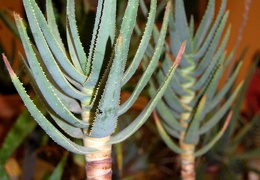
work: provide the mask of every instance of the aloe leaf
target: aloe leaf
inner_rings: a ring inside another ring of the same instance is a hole
[[[55,86],[50,85],[53,89],[55,93],[64,105],[68,110],[74,113],[80,113],[82,112],[82,108],[80,106],[79,102],[76,100],[64,94],[54,87]],[[38,86],[34,79],[31,71],[24,58],[20,53],[19,56],[20,58],[26,73],[30,80],[30,84],[33,86],[34,90],[36,90],[39,96],[43,99],[44,99]],[[45,104],[47,104],[46,102]]]
[[[95,151],[94,149],[80,146],[73,142],[62,134],[59,130],[52,125],[44,116],[35,105],[23,88],[22,84],[16,75],[13,71],[6,57],[3,54],[3,58],[9,73],[14,85],[18,92],[33,118],[54,141],[66,149],[74,153],[83,154],[89,153]]]
[[[184,42],[176,59],[165,80],[161,85],[155,94],[155,96],[150,100],[148,104],[138,117],[130,124],[124,129],[115,135],[111,137],[111,138],[109,141],[110,144],[113,144],[121,142],[130,136],[138,130],[145,122],[152,112],[163,95],[166,89],[169,84],[174,73],[184,52],[186,43]],[[167,6],[167,10],[169,10],[170,4],[170,2],[168,2]]]
[[[206,53],[202,60],[200,61],[198,67],[200,68],[197,71],[198,75],[202,73],[205,68],[207,68],[208,65],[211,61],[215,53],[218,46],[218,44],[221,38],[222,33],[225,27],[225,25],[227,21],[228,16],[228,12],[226,12],[222,19],[218,28],[213,38],[210,43]],[[223,48],[224,49],[227,42],[230,30],[230,29],[227,30],[227,34],[225,35],[225,39],[223,39],[223,43],[221,47],[221,48],[223,52]]]
[[[233,147],[239,144],[239,142],[240,144],[243,138],[244,138],[257,122],[258,121],[259,121],[259,116],[259,115],[257,116],[250,121],[250,122],[244,125],[245,126],[240,129],[239,130],[235,136],[230,143],[230,146]],[[257,119],[256,117],[257,117],[258,117]]]
[[[98,7],[95,22],[90,49],[89,51],[88,58],[90,64],[87,64],[86,70],[87,72],[90,67],[91,71],[89,76],[89,80],[86,82],[85,87],[87,89],[91,89],[95,87],[99,79],[102,66],[104,61],[106,60],[104,59],[105,55],[106,47],[109,43],[112,47],[114,43],[115,34],[115,30],[116,8],[116,1],[110,0],[106,0],[100,1],[102,0],[98,1]]]
[[[179,35],[180,39],[180,42],[186,41],[187,43],[185,52],[188,53],[190,53],[192,51],[191,44],[191,40],[188,23],[187,20],[184,5],[184,1],[182,0],[175,0],[175,27],[176,31]]]
[[[84,137],[84,135],[82,129],[72,126],[60,118],[56,116],[52,112],[48,112],[57,125],[62,129],[65,133],[74,138],[81,139],[85,138]]]
[[[200,98],[206,93],[207,95],[207,105],[208,103],[210,104],[212,103],[212,99],[215,94],[217,86],[218,86],[219,80],[223,72],[223,69],[220,63],[221,63],[221,61],[225,59],[225,54],[223,55],[222,56],[219,64],[216,64],[215,70],[214,68],[211,73],[207,78],[207,80],[200,89],[196,96],[193,99],[189,105],[189,106],[194,107],[195,107]],[[206,109],[205,107],[204,115],[206,112],[210,112],[208,110],[208,104]]]
[[[7,28],[8,26],[8,30],[9,28],[10,30],[15,36],[19,38],[19,34],[14,22],[12,21],[14,20],[10,20],[12,19],[8,17],[7,14],[9,12],[4,11],[6,10],[1,9],[0,12],[0,18]]]
[[[59,163],[58,164],[55,168],[53,172],[49,178],[47,179],[51,180],[55,180],[62,179],[62,176],[64,169],[65,166],[68,158],[68,152],[66,152],[63,156]]]
[[[181,41],[178,33],[176,32],[175,28],[176,24],[175,24],[173,15],[171,12],[169,19],[169,28],[170,38],[171,52],[175,57],[181,45]],[[187,60],[187,58],[183,56],[182,59],[182,60],[180,64],[181,67],[186,67],[190,65]]]
[[[214,112],[214,116],[211,118],[200,128],[199,133],[202,134],[206,132],[207,132],[218,123],[225,114],[230,108],[231,105],[235,99],[242,86],[243,82],[241,82],[229,98],[219,109],[215,114]]]
[[[70,63],[70,61],[67,56],[63,46],[59,42],[59,36],[56,37],[54,36],[59,32],[53,31],[57,33],[55,35],[52,30],[47,23],[42,13],[37,5],[34,0],[33,0],[29,4],[28,0],[24,0],[24,4],[25,3],[30,7],[27,11],[28,16],[31,17],[28,19],[32,22],[30,28],[31,26],[32,31],[35,31],[37,35],[34,35],[34,39],[36,37],[38,37],[34,40],[39,43],[38,48],[40,50],[50,55],[48,55],[52,60],[53,58],[52,54],[51,56],[50,54],[50,49],[51,50],[54,55],[55,55],[56,59],[59,63],[59,64],[71,78],[83,84],[86,80],[86,76],[84,75]],[[56,67],[58,69],[56,64],[55,61],[48,62],[48,61],[43,58],[43,60],[45,60],[45,63],[55,63],[53,64],[55,65],[47,64],[47,67],[51,65],[52,68]],[[59,70],[55,70],[55,71],[59,72]],[[51,48],[49,49],[48,44]],[[52,27],[53,28],[56,26]]]
[[[34,129],[37,125],[30,115],[30,113],[26,110],[24,110],[18,117],[12,128],[8,133],[1,147],[0,152],[0,165],[3,165],[6,161],[15,151],[22,143],[25,139]],[[36,99],[35,103],[38,105],[41,105],[39,101]],[[46,113],[44,112],[43,112],[44,114]]]
[[[146,70],[139,81],[135,89],[131,95],[120,107],[119,111],[119,115],[120,115],[126,112],[133,104],[136,100],[143,89],[146,85],[152,75],[152,74],[157,66],[157,62],[158,62],[160,56],[163,49],[163,46],[166,34],[170,11],[170,3],[168,3],[166,9],[164,18],[163,23],[160,34],[160,37],[156,45],[155,51],[151,60]]]
[[[227,0],[222,0],[221,6],[216,19],[209,32],[207,35],[206,39],[204,40],[202,45],[201,46],[196,52],[197,53],[193,54],[190,55],[192,59],[198,60],[202,57],[203,57],[208,48],[212,42],[212,38],[213,38],[215,34],[217,29],[218,29],[219,25],[220,22],[223,21],[223,15],[225,12]]]
[[[160,122],[162,123],[162,125],[168,134],[172,136],[173,137],[177,138],[178,140],[179,136],[179,132],[175,130],[167,124],[165,123],[163,122],[165,121]]]
[[[118,112],[120,96],[121,86],[121,79],[123,72],[124,66],[123,62],[124,54],[123,47],[124,49],[124,39],[123,35],[120,34],[115,49],[115,57],[112,64],[105,87],[105,88],[100,100],[93,125],[91,129],[90,136],[95,138],[99,138],[106,137],[112,134],[115,130],[118,116]]]
[[[209,143],[199,150],[194,153],[196,154],[194,154],[196,157],[201,156],[210,150],[222,136],[223,135],[225,131],[228,126],[232,116],[232,112],[230,112],[223,126],[216,136],[211,140],[210,141]]]
[[[126,62],[129,49],[129,46],[131,41],[133,31],[136,23],[136,19],[139,5],[139,0],[131,0],[133,1],[128,1],[128,4],[124,14],[123,21],[121,25],[120,32],[122,35],[124,39],[123,56],[123,66],[125,67]],[[145,51],[146,48],[143,49],[143,53],[144,55]]]
[[[176,144],[167,133],[164,129],[155,111],[154,112],[154,117],[156,125],[160,135],[166,144],[172,151],[177,153],[179,154],[183,153],[184,149],[183,151],[180,147],[179,148]]]
[[[199,139],[199,128],[201,120],[201,118],[206,102],[206,95],[204,95],[199,102],[197,107],[196,108],[194,113],[192,113],[194,117],[193,117],[187,130],[186,133],[184,140],[185,143],[190,144],[196,145],[198,143]]]
[[[195,29],[194,24],[194,17],[195,16],[191,15],[189,25],[190,37],[193,38],[194,34],[194,27]],[[194,48],[193,47],[193,43],[192,46],[192,51]]]
[[[29,10],[26,11],[29,17],[30,26],[38,49],[41,55],[42,59],[46,66],[51,76],[60,87],[65,92],[69,95],[77,99],[84,99],[85,95],[72,87],[65,78],[63,74],[60,69],[56,63],[54,58],[46,42],[45,38],[49,39],[49,43],[51,40],[51,47],[53,52],[58,55],[63,54],[63,62],[66,61],[65,56],[65,52],[62,52],[57,43],[54,37],[51,33],[45,20],[41,12],[35,2],[34,2]],[[16,17],[16,21],[18,28],[19,26],[19,31],[23,44],[28,43],[27,47],[31,45],[28,40],[29,39],[24,26],[21,20],[21,18]],[[39,24],[44,25],[46,25],[41,28],[45,30],[46,36],[45,36],[44,38],[44,34],[40,33],[42,32]],[[25,0],[25,4],[29,7],[29,3]],[[55,53],[55,49],[57,49],[57,52]],[[38,19],[36,17],[37,15]],[[35,12],[36,14],[33,13]]]
[[[156,11],[156,0],[152,0],[151,2],[149,15],[144,32],[138,48],[132,61],[130,65],[125,72],[122,78],[122,86],[127,83],[130,78],[131,78],[138,67],[142,58],[144,55],[148,45],[152,32],[154,24]]]
[[[65,107],[57,96],[54,92],[49,81],[47,79],[34,53],[28,38],[27,37],[24,33],[26,33],[21,20],[18,16],[19,15],[15,15],[17,24],[19,31],[24,47],[27,57],[30,60],[29,63],[30,66],[38,87],[43,87],[39,89],[41,90],[41,92],[48,103],[49,106],[61,117],[67,121],[68,121],[74,125],[77,126],[84,128],[84,127],[88,127],[88,125],[77,118]]]
[[[215,5],[215,0],[210,0],[208,3],[206,11],[198,28],[194,37],[193,42],[194,50],[197,51],[203,42],[203,41],[207,34],[212,23],[214,17]]]
[[[59,46],[64,53],[66,51],[62,40],[60,35],[56,21],[54,10],[52,3],[52,0],[46,0],[46,12],[48,25],[56,40]]]
[[[209,107],[208,106],[208,111],[209,111],[215,108],[220,102],[226,94],[230,89],[234,83],[241,67],[242,67],[242,62],[240,62],[238,66],[236,68],[234,72],[231,77],[230,77],[226,83],[221,89],[215,96],[212,101]]]
[[[231,136],[232,135],[233,135],[236,128],[237,121],[240,115],[241,111],[241,105],[244,100],[245,94],[247,90],[248,85],[251,79],[253,72],[255,72],[255,69],[257,66],[258,61],[254,61],[249,70],[247,71],[249,72],[247,75],[245,79],[245,81],[240,91],[240,94],[234,106],[233,111],[234,112],[229,126],[227,130],[222,139],[222,144],[227,145],[228,145],[227,142],[230,142],[226,140],[228,139],[229,140]],[[244,50],[239,57],[240,60],[243,59],[247,50],[248,49],[244,49]],[[235,144],[232,148],[234,147],[234,149],[236,145]],[[259,55],[258,58],[260,57]]]
[[[227,30],[219,47],[214,55],[215,56],[212,56],[211,60],[206,60],[206,56],[204,61],[204,58],[198,65],[197,69],[195,71],[195,75],[198,76],[202,75],[203,76],[199,79],[198,84],[203,84],[203,79],[203,78],[207,77],[208,73],[209,72],[211,71],[214,65],[222,55],[225,50],[228,40],[230,33],[230,25]],[[196,85],[195,90],[199,89],[201,87],[198,85]],[[200,82],[201,80],[202,82]]]
[[[165,92],[164,97],[163,95],[164,99],[164,100],[169,107],[173,110],[179,112],[177,113],[182,113],[186,110],[182,107],[182,105],[179,100],[177,96],[175,94],[170,87],[168,87]]]
[[[207,86],[206,91],[205,93],[207,97],[207,101],[206,104],[207,108],[205,108],[205,112],[209,112],[208,108],[212,102],[212,100],[214,96],[218,86],[219,82],[224,70],[223,69],[221,65],[219,64],[214,71],[211,79],[210,80],[209,84]]]
[[[178,131],[183,131],[184,129],[178,122],[174,116],[172,112],[173,111],[170,111],[166,104],[161,100],[160,100],[157,105],[156,109],[160,116],[164,121],[165,122],[172,128]],[[150,84],[151,85],[149,89],[149,92],[152,97],[155,96],[156,90],[153,83],[151,81]]]
[[[171,80],[170,86],[173,92],[177,94],[176,95],[182,96],[187,95],[187,90],[180,84],[179,80],[175,77],[173,77],[172,82]],[[156,80],[157,78],[158,83],[162,82],[165,76],[162,72],[163,71],[159,71],[156,75]]]
[[[69,33],[71,36],[72,43],[76,51],[77,58],[81,66],[81,69],[83,69],[86,67],[87,59],[87,58],[80,40],[76,23],[75,10],[75,4],[74,0],[67,0],[67,16],[69,27],[67,27],[67,31],[69,28]],[[68,33],[67,34],[68,36]]]

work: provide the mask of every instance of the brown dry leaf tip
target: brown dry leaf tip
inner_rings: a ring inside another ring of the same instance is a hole
[[[22,19],[18,13],[14,12],[13,15],[15,19],[15,20],[20,19]]]
[[[183,55],[185,51],[186,46],[186,42],[185,40],[182,44],[178,53],[175,61],[173,65],[176,66],[178,66],[180,62],[180,60],[181,60]]]
[[[15,74],[12,68],[11,67],[11,66],[7,58],[4,54],[3,52],[2,57],[3,59],[7,69],[10,75],[11,76],[15,76]]]

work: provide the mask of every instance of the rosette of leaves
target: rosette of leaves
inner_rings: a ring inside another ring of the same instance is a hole
[[[172,61],[177,54],[182,42],[187,41],[185,52],[173,78],[163,97],[159,102],[156,108],[154,115],[157,127],[162,138],[171,150],[179,154],[181,158],[181,174],[183,179],[195,179],[195,159],[208,151],[217,141],[221,137],[231,118],[232,112],[228,115],[226,121],[222,124],[221,119],[225,118],[241,87],[241,82],[228,98],[224,97],[231,89],[235,81],[242,63],[239,63],[223,86],[218,89],[219,83],[224,71],[231,61],[235,53],[226,54],[225,48],[230,34],[230,25],[225,29],[226,22],[229,14],[226,10],[226,0],[222,0],[218,13],[214,16],[215,6],[215,0],[210,0],[203,18],[196,31],[194,29],[194,21],[192,16],[188,24],[185,12],[184,5],[182,0],[176,0],[173,7],[175,8],[170,15],[169,26],[169,43],[165,43],[165,48],[164,57],[161,62],[161,66],[156,72],[156,74],[151,81],[150,94],[152,96],[156,94],[156,87],[159,86],[165,77]],[[205,135],[208,135],[216,124],[221,124],[222,126],[215,136],[206,143],[201,143],[204,139]],[[150,58],[154,49],[150,45],[146,55]],[[159,33],[155,34],[153,39],[157,39]],[[175,140],[179,141],[179,146]]]
[[[139,0],[128,1],[119,32],[117,34],[116,19],[117,1],[103,0],[98,1],[94,27],[88,55],[84,52],[77,29],[75,14],[74,0],[67,0],[66,13],[66,38],[61,39],[55,19],[53,8],[51,0],[46,0],[46,19],[34,0],[23,0],[24,5],[32,38],[30,38],[20,15],[14,14],[16,24],[27,58],[21,58],[30,81],[53,121],[49,121],[39,110],[23,88],[22,84],[13,71],[6,57],[2,55],[12,80],[16,88],[28,109],[36,121],[54,141],[73,153],[84,154],[86,158],[86,167],[87,179],[111,179],[111,145],[121,142],[138,130],[150,115],[169,84],[185,47],[183,46],[177,59],[173,64],[162,84],[140,115],[122,130],[117,130],[117,134],[113,134],[117,126],[117,119],[131,107],[149,80],[156,67],[162,51],[167,30],[171,4],[167,4],[162,26],[151,61],[141,77],[132,94],[124,103],[120,104],[120,94],[122,88],[134,74],[143,57],[152,33],[156,11],[156,0],[152,0],[145,29],[134,57],[126,69],[126,63],[134,27],[136,23],[137,13],[139,6]],[[69,138],[74,138],[83,140],[83,146],[75,143]],[[67,47],[64,46],[64,40],[66,40]]]

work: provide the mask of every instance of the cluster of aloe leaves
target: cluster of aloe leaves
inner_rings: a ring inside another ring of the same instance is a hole
[[[233,108],[233,115],[228,127],[223,135],[216,145],[204,156],[206,162],[201,163],[200,168],[203,169],[202,172],[205,170],[206,166],[218,166],[220,174],[218,174],[219,179],[232,178],[237,179],[242,177],[250,171],[253,171],[259,175],[259,172],[256,167],[252,167],[252,165],[250,165],[250,161],[258,158],[260,154],[260,150],[258,142],[259,138],[258,130],[259,126],[260,113],[259,112],[251,117],[245,117],[241,112],[241,106],[244,100],[248,85],[250,83],[253,73],[254,73],[260,58],[260,54],[257,54],[249,70],[239,94],[239,95]],[[245,54],[244,51],[240,57],[243,59]],[[218,125],[212,130],[218,129]]]
[[[55,17],[51,0],[46,0],[46,19],[34,0],[23,0],[23,2],[28,20],[30,29],[33,39],[30,40],[28,33],[22,19],[18,14],[14,14],[16,24],[26,55],[25,59],[21,54],[21,59],[31,83],[46,109],[48,113],[56,123],[54,126],[35,105],[24,89],[20,81],[12,69],[6,57],[3,54],[3,58],[15,87],[23,100],[29,111],[36,121],[46,132],[50,137],[60,145],[72,152],[80,154],[86,154],[95,152],[98,150],[92,147],[78,145],[66,136],[84,140],[87,138],[91,138],[95,140],[106,138],[106,142],[103,144],[109,145],[121,142],[138,130],[151,114],[157,103],[161,98],[169,83],[181,58],[182,53],[185,47],[182,47],[179,55],[176,59],[163,82],[156,93],[142,112],[135,120],[124,129],[113,135],[116,128],[118,117],[127,111],[134,103],[149,80],[157,65],[159,58],[162,53],[170,15],[171,3],[169,2],[166,8],[162,26],[151,61],[132,94],[126,102],[120,104],[120,97],[121,89],[133,75],[141,61],[148,46],[154,25],[156,10],[156,0],[151,0],[150,10],[145,29],[142,36],[139,46],[130,65],[126,68],[126,62],[133,31],[136,22],[139,0],[128,1],[128,2],[119,32],[117,34],[116,19],[116,11],[117,5],[116,1],[99,1],[98,4],[90,48],[88,56],[84,52],[77,29],[75,17],[75,4],[74,0],[67,0],[66,17],[66,38],[68,46],[68,52],[61,38],[55,21]]]
[[[187,164],[195,165],[193,160],[209,151],[222,136],[231,118],[231,113],[227,114],[241,88],[241,83],[231,91],[242,63],[238,64],[224,85],[218,90],[219,82],[226,68],[234,58],[234,52],[227,54],[225,49],[230,33],[230,26],[226,27],[228,15],[226,8],[227,0],[222,0],[219,12],[214,16],[215,0],[209,0],[206,12],[196,32],[193,16],[188,24],[182,0],[176,0],[171,8],[172,2],[168,1],[160,32],[154,25],[158,8],[155,0],[151,0],[150,7],[148,11],[143,0],[134,0],[128,1],[121,25],[117,28],[117,1],[107,0],[99,0],[97,9],[93,32],[85,32],[93,34],[88,55],[83,51],[84,47],[81,43],[76,22],[74,0],[67,0],[66,17],[66,39],[61,38],[55,18],[55,14],[51,0],[46,0],[46,19],[34,0],[23,0],[30,29],[30,33],[26,28],[20,16],[14,13],[16,25],[25,50],[26,58],[20,56],[32,84],[42,103],[54,121],[54,126],[45,116],[29,97],[23,88],[22,84],[13,71],[6,57],[3,57],[14,84],[28,109],[35,120],[46,132],[57,143],[73,153],[84,154],[92,153],[99,150],[92,147],[78,145],[67,137],[84,140],[90,138],[96,140],[106,138],[105,145],[120,143],[137,131],[145,122],[155,108],[154,115],[155,121],[161,136],[170,149],[181,155],[184,173]],[[128,111],[134,103],[148,82],[151,100],[139,116],[122,130],[116,130],[118,117]],[[124,102],[120,104],[120,95],[123,87],[134,74],[143,59],[150,59],[143,64],[145,70],[130,97]],[[141,39],[133,58],[129,60],[129,51],[134,29],[138,30],[137,34]],[[202,138],[209,135],[214,128],[226,115],[227,119],[224,124],[206,145],[200,143]],[[144,32],[140,31],[136,22],[139,4],[147,19]],[[169,25],[169,44],[165,39]],[[174,139],[179,139],[179,147],[176,143]],[[194,169],[187,173],[194,174]],[[152,36],[154,45],[150,44]],[[160,66],[157,65],[161,56]],[[230,97],[225,96],[231,92]]]
[[[177,68],[175,75],[172,79],[170,84],[157,106],[154,115],[159,132],[162,138],[171,150],[181,155],[182,167],[182,173],[186,174],[187,179],[195,174],[195,157],[202,155],[212,148],[217,141],[223,134],[231,118],[232,112],[230,112],[223,126],[214,138],[210,140],[199,149],[196,148],[202,142],[200,137],[211,132],[212,128],[219,124],[221,119],[225,117],[241,88],[242,81],[228,98],[224,97],[231,89],[237,76],[242,63],[239,63],[221,89],[218,89],[219,82],[226,68],[233,58],[234,53],[227,54],[225,49],[230,33],[230,26],[226,27],[226,32],[224,32],[228,16],[228,11],[226,11],[226,0],[222,0],[219,11],[214,20],[215,4],[215,0],[210,0],[203,18],[196,31],[194,29],[194,21],[192,17],[188,24],[185,12],[183,0],[176,0],[174,6],[174,13],[170,15],[169,26],[169,39],[170,43],[165,43],[164,57],[161,61],[161,65],[150,83],[150,93],[153,97],[157,86],[161,84],[167,73],[174,57],[176,56],[183,41],[186,41],[186,48],[180,64]],[[150,57],[154,48],[150,46],[146,56]],[[176,138],[180,141],[178,146],[173,138]]]

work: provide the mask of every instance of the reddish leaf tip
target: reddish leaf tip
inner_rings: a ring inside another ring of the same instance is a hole
[[[186,41],[184,41],[181,46],[176,58],[174,64],[174,66],[178,66],[180,62],[185,51],[186,45]]]
[[[7,69],[10,75],[11,76],[15,76],[15,74],[12,68],[11,67],[11,66],[7,58],[3,53],[2,56],[2,57],[6,66]]]

